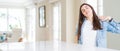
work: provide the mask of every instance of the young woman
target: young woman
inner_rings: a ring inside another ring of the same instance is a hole
[[[76,35],[77,39],[78,43],[79,43],[85,46],[96,47],[106,47],[107,44],[106,39],[106,35],[107,31],[115,33],[120,33],[120,24],[115,22],[116,21],[112,20],[114,19],[108,16],[104,17],[105,16],[98,17],[95,12],[92,6],[86,3],[84,3],[80,6],[79,19],[77,31],[77,37]]]

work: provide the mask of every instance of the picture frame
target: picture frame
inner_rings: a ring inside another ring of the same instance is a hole
[[[43,28],[44,27],[46,27],[46,11],[45,6],[40,6],[39,9],[39,26]]]

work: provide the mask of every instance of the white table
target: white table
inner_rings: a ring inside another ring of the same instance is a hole
[[[0,51],[120,51],[118,50],[117,50],[105,48],[91,47],[85,47],[81,45],[77,44],[69,43],[58,41],[54,42],[50,41],[41,41],[39,42],[26,42],[18,43],[20,42],[12,43],[0,43]]]

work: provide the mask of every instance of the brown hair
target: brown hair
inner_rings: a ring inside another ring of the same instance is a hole
[[[78,28],[78,41],[81,35],[81,28],[83,23],[85,19],[85,17],[82,12],[81,9],[82,6],[85,5],[89,6],[92,10],[93,16],[93,30],[101,30],[101,28],[102,30],[101,25],[99,21],[98,17],[95,12],[92,6],[86,3],[83,3],[80,7],[79,13],[79,17]]]

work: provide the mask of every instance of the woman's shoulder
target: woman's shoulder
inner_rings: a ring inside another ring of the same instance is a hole
[[[107,27],[108,23],[107,21],[100,21],[102,27],[105,27],[103,28]]]
[[[100,23],[103,24],[108,24],[108,22],[106,21],[101,21],[100,19]]]

